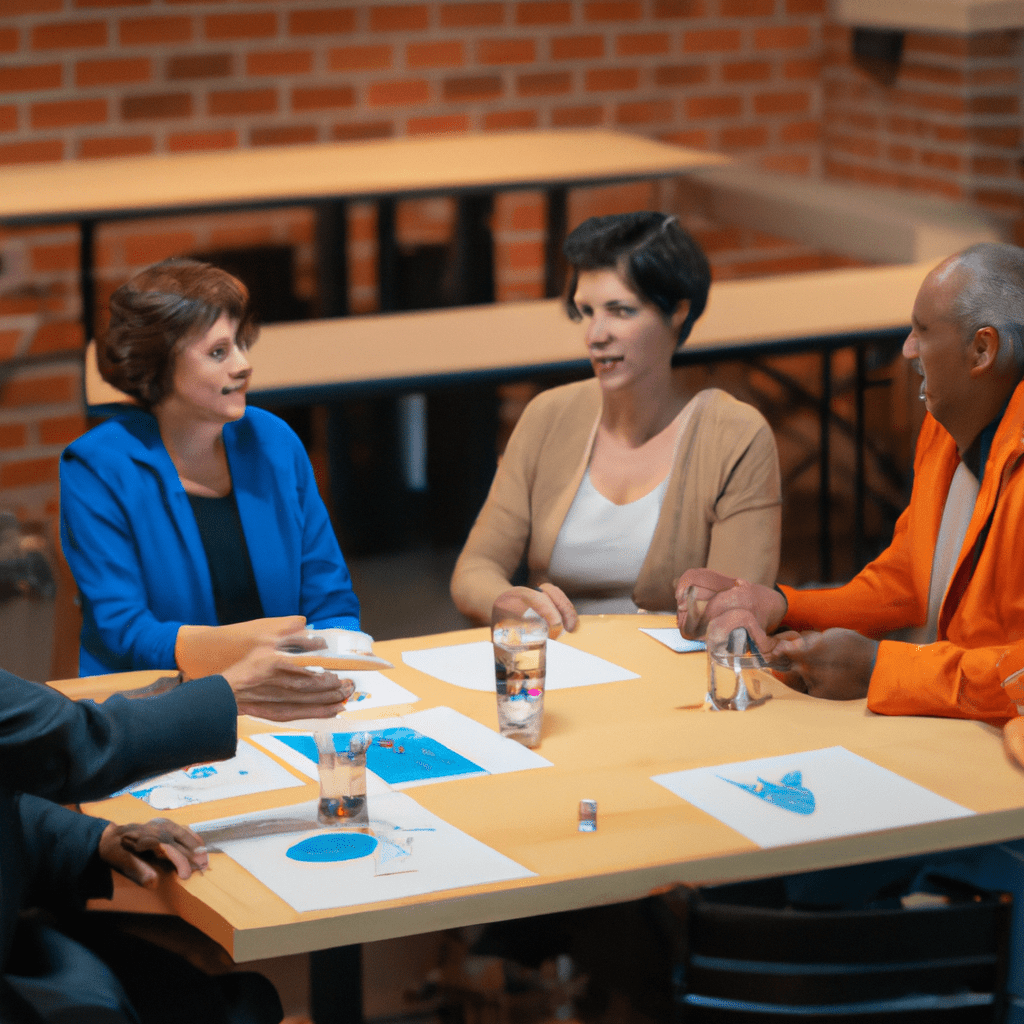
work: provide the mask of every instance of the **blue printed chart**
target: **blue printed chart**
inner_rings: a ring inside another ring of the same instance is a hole
[[[437,707],[398,718],[362,721],[345,725],[344,730],[332,722],[335,747],[340,752],[347,751],[351,735],[356,732],[368,732],[374,740],[367,752],[367,769],[398,790],[446,780],[550,766],[550,762],[532,750],[447,707]],[[257,735],[252,739],[310,778],[318,779],[317,752],[312,732],[281,732]]]
[[[767,848],[970,816],[972,811],[858,755],[840,746],[676,772],[651,777],[655,781],[761,846]]]
[[[157,809],[174,809],[189,805],[257,793],[303,786],[303,782],[271,758],[244,741],[239,741],[236,756],[226,761],[198,765],[165,774],[127,787],[120,793],[129,793]]]
[[[258,814],[207,822],[192,826],[201,834],[215,830],[219,834],[216,848],[233,859],[297,911],[313,911],[403,898],[492,882],[532,877],[534,873],[432,814],[407,795],[390,789],[368,774],[368,805],[370,821],[369,832],[354,832],[323,827],[312,830],[306,824],[316,816],[316,804],[309,802],[274,810],[275,820],[287,815],[296,819],[297,831],[256,837],[245,834],[247,825],[258,824],[262,816]],[[380,852],[399,848],[400,841],[409,853],[399,872],[382,871]],[[239,839],[224,838],[224,831],[237,829]]]

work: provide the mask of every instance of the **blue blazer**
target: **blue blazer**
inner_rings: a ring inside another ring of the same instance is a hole
[[[60,466],[62,547],[81,594],[83,620],[79,669],[82,675],[152,668],[173,669],[177,631],[182,624],[218,625],[208,563],[189,500],[160,436],[156,419],[149,413],[133,408],[120,413],[73,442],[64,451]],[[359,629],[359,604],[306,453],[296,434],[279,418],[259,408],[249,408],[242,419],[224,426],[223,437],[236,500],[265,616],[303,614],[312,626]]]

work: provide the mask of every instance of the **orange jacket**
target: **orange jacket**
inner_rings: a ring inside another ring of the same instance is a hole
[[[998,726],[1016,714],[1014,699],[1024,704],[1024,427],[1024,386],[1022,382],[1015,390],[993,439],[974,512],[939,616],[937,643],[921,645],[881,640],[868,691],[868,707],[877,713],[925,715],[979,719]],[[932,562],[946,496],[960,456],[950,434],[928,414],[922,426],[915,455],[914,482],[910,504],[898,520],[891,545],[844,587],[826,590],[798,590],[782,587],[790,606],[782,625],[797,630],[846,627],[878,640],[894,629],[921,625],[926,619]]]

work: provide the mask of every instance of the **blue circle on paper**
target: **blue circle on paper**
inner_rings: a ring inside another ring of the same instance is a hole
[[[377,838],[363,833],[331,833],[308,838],[289,848],[286,852],[287,857],[296,861],[308,863],[325,863],[338,862],[356,859],[370,855],[377,845]]]

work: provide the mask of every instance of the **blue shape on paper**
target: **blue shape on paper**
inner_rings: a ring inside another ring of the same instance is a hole
[[[218,770],[214,765],[208,764],[185,769],[184,774],[191,779],[198,779],[207,778],[218,774]]]
[[[362,833],[333,832],[316,835],[303,840],[286,850],[286,856],[293,860],[308,863],[330,863],[357,859],[370,855],[377,845],[377,839],[373,836]]]
[[[367,767],[390,784],[483,773],[484,769],[436,740],[406,726],[370,731],[372,742],[367,751]],[[277,739],[316,764],[318,756],[314,739],[310,736],[291,734],[275,734]],[[340,752],[347,751],[352,733],[334,733],[335,748]]]
[[[815,811],[815,798],[813,792],[802,784],[802,772],[792,771],[783,776],[778,783],[770,782],[758,777],[755,784],[744,783],[718,776],[722,780],[730,783],[748,792],[766,802],[798,814],[809,815]]]

